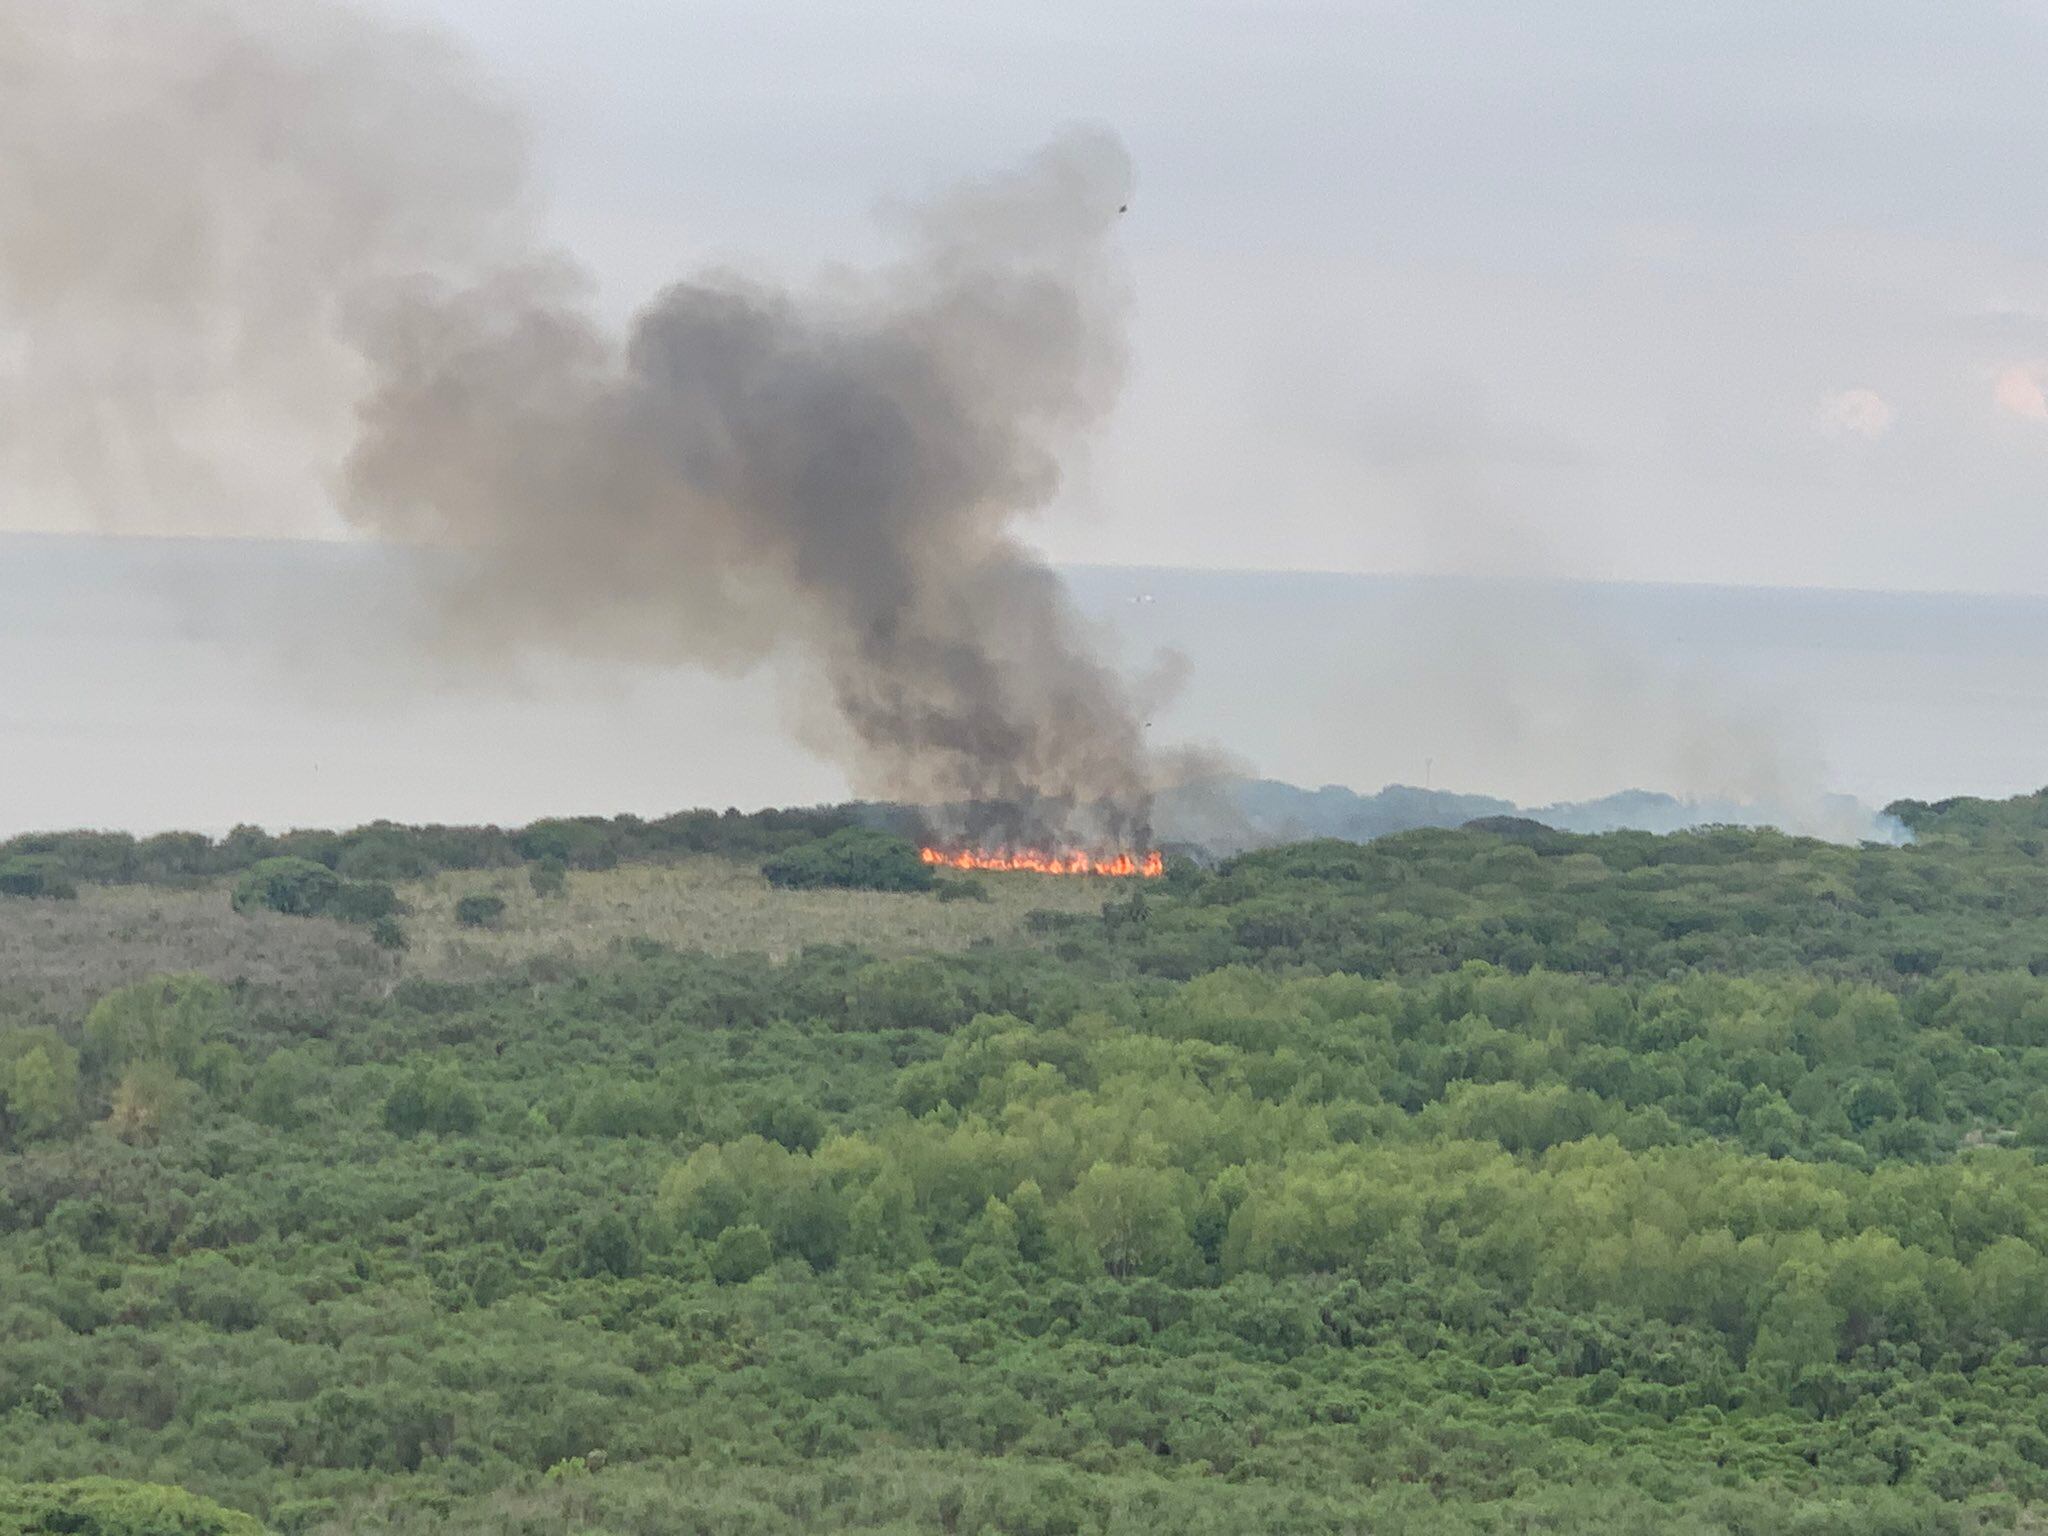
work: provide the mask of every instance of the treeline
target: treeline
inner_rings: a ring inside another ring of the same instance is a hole
[[[1997,800],[1966,796],[1952,797],[1930,802],[1912,799],[1897,800],[1886,807],[1886,813],[1897,818],[1919,838],[1948,839],[1977,845],[2004,844],[2038,857],[2048,846],[2048,787],[2030,794]]]
[[[1943,839],[1905,847],[1845,847],[1752,828],[1715,828],[1666,836],[1629,832],[1578,836],[1511,819],[1455,831],[1410,831],[1363,845],[1326,840],[1245,854],[1210,871],[1182,864],[1109,910],[1107,924],[1047,918],[1070,959],[1121,960],[1147,973],[1183,978],[1231,964],[1294,966],[1375,976],[1446,970],[1475,959],[1521,972],[1539,967],[1611,976],[1663,976],[1695,968],[1746,973],[1806,973],[1868,980],[1898,991],[1952,971],[2000,969],[2048,973],[2048,860],[2010,843],[1981,846]]]
[[[549,818],[520,827],[411,825],[380,821],[344,831],[300,829],[274,834],[243,824],[219,839],[195,832],[168,832],[139,838],[122,832],[80,830],[23,834],[0,843],[0,868],[36,869],[45,878],[75,883],[184,885],[242,872],[266,859],[297,858],[320,864],[346,879],[372,881],[420,879],[442,871],[487,869],[553,860],[573,869],[604,869],[626,862],[709,852],[752,858],[769,855],[853,825],[853,812],[841,806],[754,811],[692,809],[649,820],[632,815]],[[46,894],[25,888],[17,894]]]
[[[0,858],[52,856],[76,879],[95,882],[177,884],[237,872],[262,858],[288,856],[311,859],[354,878],[414,878],[444,870],[488,868],[555,857],[582,869],[688,852],[774,853],[855,825],[915,838],[924,818],[917,809],[883,802],[754,811],[691,809],[652,819],[631,815],[548,818],[520,827],[403,824],[382,820],[347,830],[299,829],[273,834],[246,824],[219,838],[191,832],[168,832],[140,838],[125,833],[87,830],[32,832],[0,841]],[[1922,838],[1970,845],[2001,844],[2030,857],[2048,848],[2048,789],[2002,801],[1960,796],[1933,802],[1898,800],[1884,808]],[[1752,829],[1712,829],[1672,836],[1627,832],[1588,837],[1559,832],[1520,817],[1490,817],[1471,824],[1476,829],[1499,831],[1546,853],[1593,847],[1609,862],[1669,864],[1706,862],[1701,849],[1743,849]],[[1815,849],[1832,846],[1763,831],[1754,834]]]

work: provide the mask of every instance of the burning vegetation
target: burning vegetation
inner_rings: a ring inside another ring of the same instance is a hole
[[[1029,794],[890,809],[883,817],[897,833],[917,845],[918,856],[929,869],[974,872],[1152,878],[1164,875],[1164,853],[1155,846],[1147,802],[1104,797],[1090,800]]]
[[[927,845],[920,848],[920,856],[925,864],[966,871],[1019,872],[1058,875],[1091,875],[1115,877],[1157,878],[1164,874],[1164,858],[1160,850],[1103,852],[1025,848],[1003,848],[979,850],[946,849]]]

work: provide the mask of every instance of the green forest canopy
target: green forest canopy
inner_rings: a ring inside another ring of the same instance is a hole
[[[407,975],[383,1001],[279,1010],[229,977],[168,975],[123,988],[53,1029],[0,1019],[0,1526],[90,1476],[179,1484],[276,1532],[1972,1531],[2037,1528],[2048,1505],[2048,835],[2042,797],[1895,806],[1919,840],[1902,849],[1838,847],[1765,831],[1574,837],[1521,823],[1244,855],[1213,870],[1105,883],[1098,914],[1047,914],[1020,940],[930,954],[879,939],[869,947],[815,947],[783,963],[635,945],[600,963],[526,965],[485,983]],[[343,878],[405,881],[405,829],[349,844],[332,860],[267,841],[259,855],[177,878],[231,882],[257,858],[302,857],[339,869],[350,848],[377,847]],[[754,862],[831,834],[837,825],[750,823],[722,851]],[[503,860],[601,866],[585,831],[503,844]],[[61,843],[14,849],[89,883],[135,863],[85,861]],[[613,839],[609,858],[668,857],[652,840]]]

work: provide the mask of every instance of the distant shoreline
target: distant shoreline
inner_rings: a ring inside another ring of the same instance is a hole
[[[2048,781],[2048,598],[1644,583],[1081,566],[1062,573],[1109,655],[1142,686],[1157,745],[1195,744],[1246,776],[1296,784],[1467,788],[1523,807],[1593,801],[1629,785],[1701,801],[1820,804],[1840,793],[1877,808],[1894,799],[2026,793]],[[434,646],[424,567],[372,543],[0,533],[0,814],[9,829],[96,824],[139,828],[355,824],[373,819],[519,822],[580,805],[659,813],[686,804],[789,805],[853,798],[839,765],[807,748],[802,680],[784,666],[724,677],[682,666],[539,657],[511,670]]]

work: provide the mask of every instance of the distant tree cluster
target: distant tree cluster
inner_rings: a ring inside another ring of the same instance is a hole
[[[228,1038],[233,1013],[228,991],[212,979],[191,973],[154,977],[107,994],[88,1012],[75,1038],[53,1030],[0,1028],[0,1151],[71,1134],[87,1123],[98,1122],[125,1142],[150,1143],[180,1124],[199,1092],[241,1082],[242,1056]]]
[[[1964,796],[1930,802],[1904,798],[1885,807],[1886,813],[1900,820],[1918,839],[1961,843],[1979,847],[2005,847],[2038,857],[2048,849],[2048,787],[2030,794],[1998,800]]]
[[[744,858],[759,858],[853,824],[850,809],[824,807],[751,811],[686,810],[652,820],[635,816],[550,818],[523,827],[410,825],[381,821],[345,831],[302,829],[274,835],[246,824],[217,839],[199,833],[171,832],[140,838],[117,832],[67,831],[25,834],[0,843],[0,894],[56,896],[69,884],[188,884],[250,870],[262,861],[287,858],[318,864],[345,880],[368,883],[421,879],[442,872],[512,867],[525,863],[570,869],[597,869],[690,853],[721,853]]]
[[[51,854],[19,853],[0,855],[0,895],[24,898],[69,900],[77,897],[77,886],[60,859]]]
[[[797,845],[763,863],[762,872],[772,885],[792,889],[841,888],[904,892],[928,891],[936,884],[932,868],[921,860],[917,847],[905,839],[877,830],[850,827],[837,830],[822,838]]]
[[[228,1509],[176,1487],[88,1477],[63,1483],[26,1485],[0,1481],[0,1536],[56,1536],[62,1532],[81,1536],[264,1536],[262,1525],[248,1515]]]
[[[236,882],[231,901],[236,911],[268,910],[290,916],[327,917],[371,926],[396,915],[402,907],[391,885],[381,880],[345,879],[323,864],[292,855],[259,860]]]
[[[461,926],[472,928],[495,928],[502,920],[507,904],[504,898],[492,892],[470,892],[459,897],[455,906],[455,918]]]
[[[1235,963],[1383,974],[1452,969],[1472,959],[1522,972],[1539,967],[1612,976],[1665,975],[1677,970],[1800,971],[1898,986],[1957,969],[2009,968],[2048,974],[2048,862],[2028,839],[1988,829],[1971,841],[1952,831],[1905,847],[1841,846],[1760,829],[1721,827],[1667,835],[1632,832],[1571,834],[1494,821],[1463,829],[1409,831],[1366,844],[1324,840],[1247,853],[1207,871],[1185,866],[1169,874],[1144,922],[1095,924],[1076,917],[1048,918],[1071,958],[1106,942],[1145,973],[1181,978]]]

